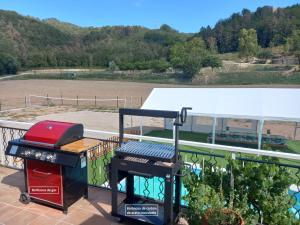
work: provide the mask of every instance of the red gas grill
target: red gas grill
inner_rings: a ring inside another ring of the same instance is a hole
[[[21,194],[20,199],[23,203],[27,203],[31,200],[61,209],[66,213],[69,206],[83,196],[87,198],[88,194],[87,177],[87,150],[93,148],[99,144],[98,140],[83,138],[83,125],[71,123],[52,121],[41,121],[30,128],[22,139],[10,140],[5,154],[25,159],[24,160],[24,167],[26,191]]]

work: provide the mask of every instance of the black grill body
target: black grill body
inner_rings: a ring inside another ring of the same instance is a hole
[[[120,143],[120,147],[115,150],[115,155],[112,159],[110,165],[110,184],[112,191],[112,215],[118,217],[122,220],[126,220],[141,224],[150,224],[161,225],[174,224],[178,221],[180,214],[181,180],[181,170],[182,162],[178,152],[178,141],[179,127],[184,121],[180,121],[181,114],[176,111],[146,110],[132,109],[119,109]],[[124,128],[124,115],[156,117],[169,118],[174,119],[174,126],[175,136],[173,144],[163,144],[144,142],[139,142],[131,141],[123,144]],[[135,195],[134,190],[134,176],[139,176],[147,178],[160,177],[164,179],[164,201],[162,202],[140,196]],[[143,215],[127,215],[125,209],[127,204],[157,204],[159,214],[155,216]],[[118,203],[118,183],[126,177],[126,199]]]

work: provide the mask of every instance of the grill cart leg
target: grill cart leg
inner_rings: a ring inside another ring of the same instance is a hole
[[[126,195],[127,203],[133,203],[128,201],[132,200],[131,201],[134,199],[134,176],[130,174],[128,174],[126,178]]]
[[[181,190],[181,183],[182,179],[181,176],[175,176],[175,213],[178,215],[180,211],[180,206]],[[180,171],[179,169],[178,174],[181,174],[181,170]]]
[[[116,167],[115,163],[112,159],[111,176],[111,187],[112,197],[111,201],[112,207],[112,213],[111,211],[112,216],[116,216],[117,215],[117,211],[118,205],[117,206],[118,201],[117,196],[118,198],[118,187],[117,185],[118,171]]]
[[[169,175],[171,177],[166,177],[165,180],[165,192],[164,209],[164,224],[170,224],[173,219],[173,177]]]
[[[85,184],[86,186],[84,196],[85,199],[88,199],[88,168],[87,164],[88,166],[87,152],[85,152],[84,155],[86,161],[85,174],[86,172],[85,176],[86,174]]]

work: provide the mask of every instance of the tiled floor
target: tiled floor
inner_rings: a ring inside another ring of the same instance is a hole
[[[89,200],[81,199],[70,207],[67,215],[64,214],[59,210],[38,204],[32,203],[25,205],[18,201],[20,193],[24,188],[24,183],[23,172],[11,169],[0,167],[0,177],[1,181],[0,186],[0,224],[11,225],[50,225],[54,224],[61,225],[80,224],[84,225],[93,224],[106,225],[117,224],[116,219],[110,216],[110,192],[105,190],[100,190],[97,188],[89,188]]]
[[[24,181],[23,172],[12,169],[5,168],[0,166],[0,224],[11,225],[70,225],[74,224],[89,225],[116,225],[118,224],[116,219],[110,216],[111,207],[110,204],[110,191],[102,190],[98,188],[89,187],[89,199],[87,200],[82,198],[70,207],[67,215],[64,214],[59,210],[38,204],[32,203],[25,205],[18,201],[20,193],[24,188]]]

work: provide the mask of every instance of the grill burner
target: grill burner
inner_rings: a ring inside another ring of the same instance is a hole
[[[83,196],[88,198],[87,173],[87,150],[98,145],[98,141],[91,139],[83,138],[83,124],[77,124],[52,121],[41,121],[30,128],[26,133],[23,138],[9,141],[5,154],[10,156],[19,157],[24,159],[24,165],[25,187],[26,191],[21,194],[20,199],[23,203],[27,203],[31,200],[61,209],[66,213],[69,206]]]

